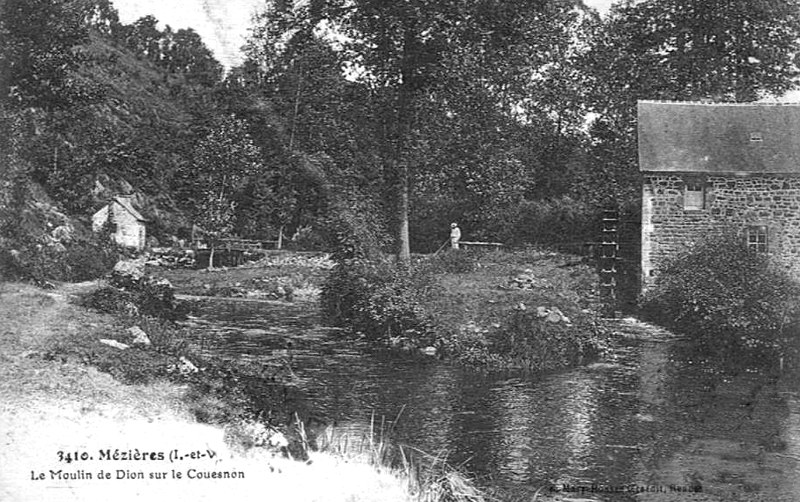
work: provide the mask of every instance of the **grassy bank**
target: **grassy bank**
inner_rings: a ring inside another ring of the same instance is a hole
[[[597,289],[599,281],[593,266],[580,257],[543,250],[529,249],[509,252],[479,252],[461,251],[417,258],[408,270],[399,269],[389,261],[352,260],[337,266],[323,290],[323,307],[336,322],[393,346],[408,350],[418,350],[493,370],[547,371],[572,366],[600,356],[605,348],[609,335],[603,324],[600,313],[603,308]]]

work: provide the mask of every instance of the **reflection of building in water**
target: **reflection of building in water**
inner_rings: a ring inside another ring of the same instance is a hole
[[[789,413],[782,422],[781,433],[780,440],[786,445],[786,449],[781,453],[795,459],[800,458],[800,400],[796,394],[787,395],[786,401]],[[800,493],[800,470],[794,469],[792,472],[782,477],[781,491],[794,496]],[[795,467],[799,464],[795,462]]]
[[[570,471],[576,472],[586,470],[589,466],[592,443],[592,437],[593,419],[597,410],[597,404],[596,400],[597,394],[593,380],[587,375],[582,375],[581,379],[574,381],[564,410],[567,416],[566,433],[568,447]]]
[[[670,343],[648,342],[643,342],[639,353],[638,366],[635,371],[635,379],[638,383],[635,395],[637,403],[632,406],[632,422],[640,424],[644,431],[651,431],[640,438],[640,448],[635,458],[637,477],[636,482],[640,485],[645,486],[653,484],[648,466],[653,460],[653,456],[659,451],[651,444],[657,441],[655,436],[659,428],[654,422],[661,423],[667,402],[666,395],[668,383],[669,351]]]
[[[555,484],[589,481],[570,477],[586,471],[593,465],[594,433],[598,404],[598,394],[593,375],[578,371],[565,375],[556,375],[541,381],[535,388],[519,382],[510,382],[495,390],[498,397],[498,412],[502,438],[498,446],[502,447],[503,469],[515,482],[527,482],[532,478]],[[551,478],[542,480],[542,475]],[[548,468],[550,472],[541,472]]]
[[[652,342],[643,344],[638,371],[639,381],[638,396],[640,403],[640,414],[650,414],[656,411],[650,408],[663,406],[666,402],[664,391],[664,386],[666,379],[666,371],[669,361],[668,352],[669,344],[665,343]]]

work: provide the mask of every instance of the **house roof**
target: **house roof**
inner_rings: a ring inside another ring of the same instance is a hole
[[[133,217],[142,222],[147,221],[139,212],[134,209],[127,197],[115,196],[117,197],[113,197],[112,202],[116,202],[132,215]]]
[[[638,101],[638,137],[640,171],[727,173],[800,173],[800,104],[750,103],[746,104],[646,101]]]

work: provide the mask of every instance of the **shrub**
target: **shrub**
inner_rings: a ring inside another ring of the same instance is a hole
[[[84,307],[89,308],[105,313],[120,313],[132,315],[138,312],[138,308],[136,307],[133,294],[129,292],[113,287],[106,286],[99,288],[88,293],[79,299],[79,304]]]
[[[736,232],[727,231],[719,235],[711,236],[669,260],[661,268],[652,287],[643,295],[642,306],[648,315],[658,321],[690,335],[709,348],[746,348],[773,351],[781,348],[787,324],[795,317],[796,309],[793,299],[800,290],[787,271],[768,256],[751,251]]]
[[[396,337],[411,338],[417,345],[431,331],[423,307],[425,296],[432,283],[425,275],[404,267],[399,267],[381,251],[389,241],[373,205],[363,199],[339,203],[326,224],[327,236],[333,259],[336,263],[323,285],[320,299],[324,312],[334,324],[347,327],[374,339],[386,341]]]
[[[380,213],[372,202],[358,199],[340,201],[333,205],[329,217],[322,222],[325,232],[326,247],[332,251],[331,258],[339,264],[344,260],[367,258],[374,259],[380,256],[389,239],[385,232],[383,223],[378,216]]]
[[[65,245],[52,245],[29,242],[20,245],[13,251],[6,249],[0,253],[0,273],[4,278],[11,279],[31,280],[41,283],[48,281],[58,281],[77,282],[95,279],[101,277],[109,272],[117,261],[118,256],[116,250],[91,239],[79,239]]]
[[[531,371],[544,371],[573,366],[597,357],[602,350],[603,340],[607,337],[601,336],[597,327],[584,322],[574,324],[554,323],[538,316],[536,312],[516,311],[510,317],[502,329],[491,336],[491,351],[501,355],[506,365]]]
[[[319,230],[311,226],[304,226],[297,229],[297,232],[291,238],[286,240],[284,244],[285,249],[291,250],[308,251],[322,251],[327,250],[328,243],[326,242],[325,237]]]
[[[423,307],[426,296],[432,286],[430,279],[424,274],[397,267],[388,259],[375,260],[353,259],[343,261],[335,266],[322,288],[321,300],[324,311],[335,324],[349,327],[374,339],[388,340],[398,336],[412,338],[419,343],[432,331]]]
[[[112,269],[118,258],[118,253],[112,246],[104,246],[100,243],[89,240],[85,240],[74,243],[66,248],[66,254],[64,258],[69,271],[67,280],[77,282],[91,280],[104,276]]]
[[[111,286],[105,286],[92,291],[83,296],[79,301],[82,306],[106,313],[146,316],[166,320],[177,320],[185,317],[187,308],[177,302],[174,293],[174,289],[168,281],[150,276],[144,276],[137,278],[127,275],[112,274]]]

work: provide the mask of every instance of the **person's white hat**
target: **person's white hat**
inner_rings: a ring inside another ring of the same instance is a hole
[[[457,227],[457,223],[453,222],[455,223],[451,223],[451,227]]]

